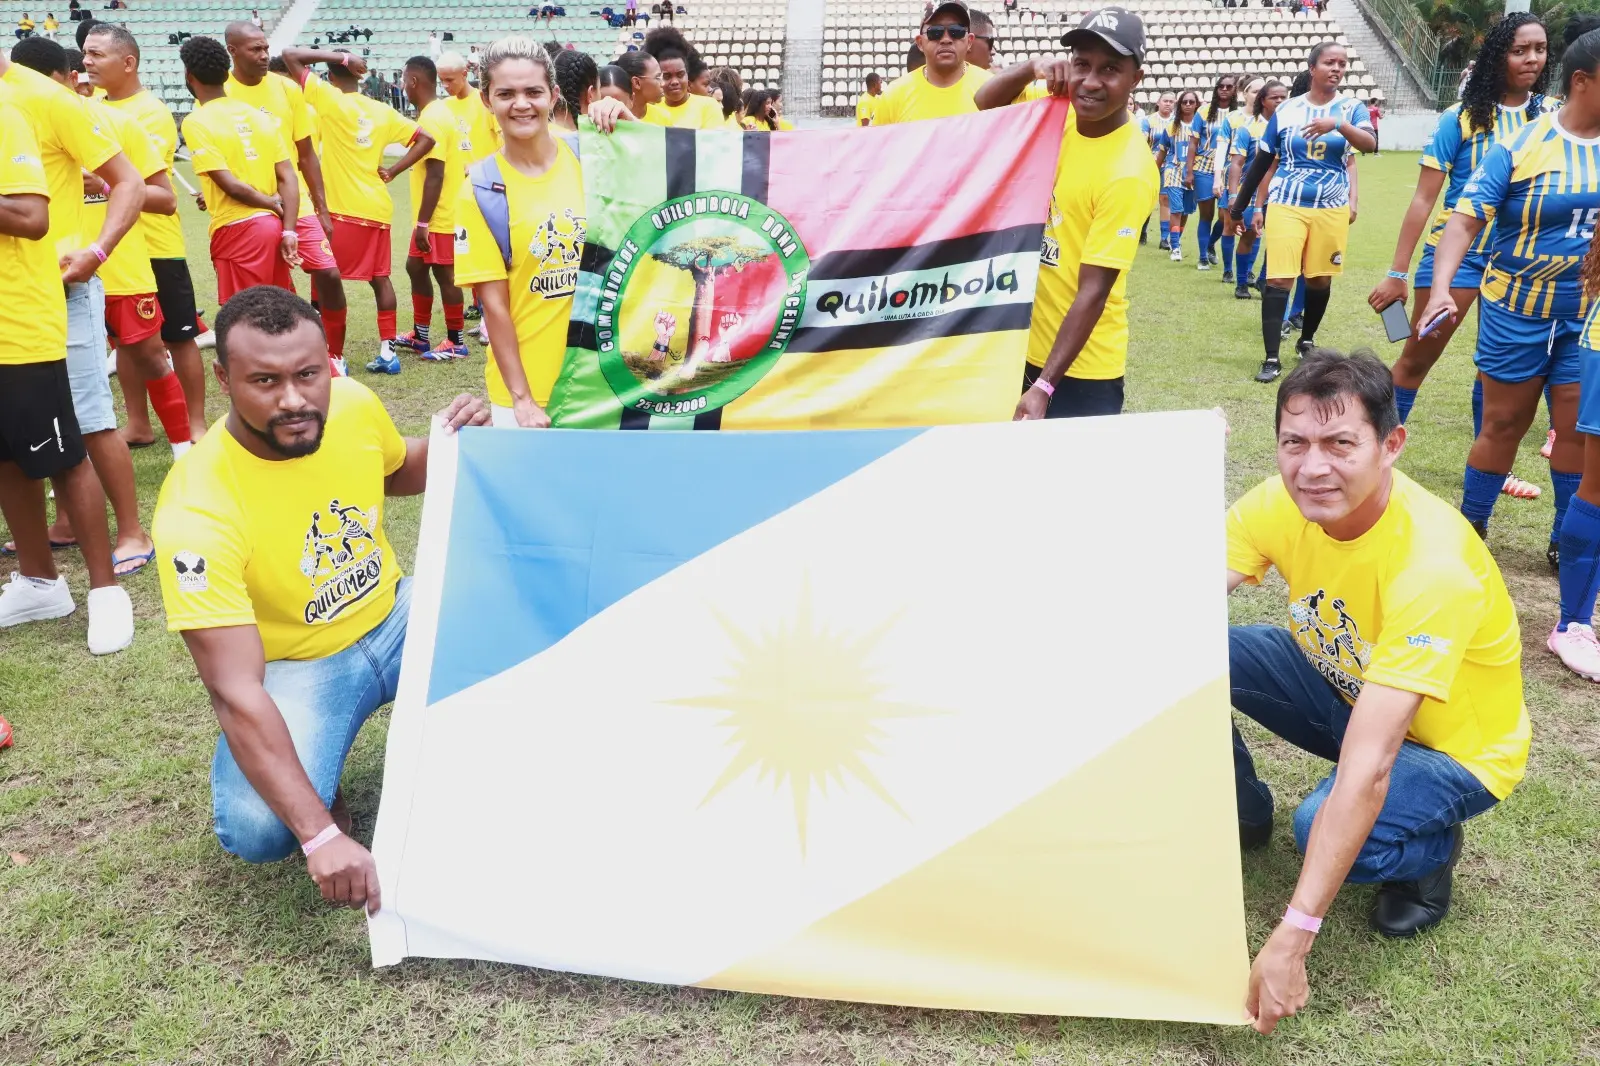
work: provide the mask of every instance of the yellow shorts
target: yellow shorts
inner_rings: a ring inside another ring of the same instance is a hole
[[[1273,279],[1332,277],[1341,274],[1349,227],[1349,207],[1305,208],[1273,204],[1268,208],[1265,239],[1267,254],[1267,277]]]

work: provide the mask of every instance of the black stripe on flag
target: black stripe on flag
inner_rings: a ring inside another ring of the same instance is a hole
[[[669,127],[665,129],[666,185],[666,196],[668,200],[691,195],[696,192],[696,146],[695,131]]]
[[[772,138],[770,133],[747,132],[743,136],[743,149],[741,194],[765,204],[769,193],[770,149]]]
[[[1032,313],[1032,303],[1017,303],[973,308],[925,318],[833,327],[811,327],[795,330],[787,351],[805,353],[889,347],[940,338],[1030,328]]]
[[[590,242],[586,242],[581,255],[580,264],[580,271],[603,277],[610,265],[615,253],[613,249]]]
[[[905,272],[942,268],[1015,253],[1038,253],[1042,245],[1043,224],[1033,224],[985,232],[908,247],[882,249],[842,250],[823,255],[814,260],[808,273],[808,281],[873,277]]]
[[[649,430],[651,416],[646,412],[639,411],[624,405],[620,410],[619,430]]]

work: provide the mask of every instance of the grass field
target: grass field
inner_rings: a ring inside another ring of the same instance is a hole
[[[140,629],[132,650],[100,660],[86,654],[83,614],[0,634],[0,707],[17,728],[17,747],[0,754],[0,1063],[972,1063],[1549,1063],[1600,1061],[1600,695],[1556,666],[1542,647],[1558,594],[1542,555],[1551,518],[1548,472],[1531,437],[1517,471],[1547,490],[1540,502],[1501,501],[1490,539],[1522,616],[1535,743],[1528,777],[1507,803],[1469,826],[1453,918],[1418,943],[1384,943],[1364,926],[1372,890],[1353,886],[1341,894],[1311,961],[1312,1003],[1268,1040],[1243,1029],[909,1010],[684,990],[476,963],[416,962],[374,973],[360,916],[326,909],[298,861],[253,868],[224,855],[211,834],[208,766],[218,729],[180,638],[166,633],[154,571],[129,580]],[[1217,272],[1199,273],[1147,248],[1132,275],[1133,334],[1128,395],[1135,411],[1224,406],[1232,423],[1229,498],[1273,472],[1270,389],[1248,381],[1260,358],[1258,304],[1237,304]],[[1412,154],[1363,160],[1363,209],[1320,341],[1336,348],[1386,344],[1363,297],[1385,268],[1416,171]],[[1446,499],[1456,500],[1469,436],[1470,336],[1460,337],[1423,391],[1401,467]],[[1255,733],[1264,773],[1280,797],[1280,827],[1270,849],[1244,859],[1252,951],[1281,911],[1299,868],[1286,811],[1327,768]],[[439,367],[408,360],[403,375],[372,381],[404,431],[418,433],[451,393],[482,388],[481,349],[469,362]],[[361,838],[369,838],[380,790],[387,711],[362,733],[344,779]],[[350,363],[364,363],[375,346],[370,291],[352,285]],[[1281,583],[1235,596],[1235,621],[1282,618]],[[160,446],[134,454],[147,518],[169,460]],[[410,565],[420,508],[416,499],[389,508],[390,537]],[[201,216],[184,205],[198,292],[214,294]],[[1092,513],[1095,470],[1060,470],[1058,491],[1078,493]],[[1153,603],[1149,632],[1135,636],[1159,662],[1161,640],[1174,638]],[[79,597],[85,589],[80,560],[59,556]]]

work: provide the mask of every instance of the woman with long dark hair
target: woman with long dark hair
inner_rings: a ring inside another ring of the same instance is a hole
[[[641,51],[630,51],[619,55],[612,64],[600,70],[600,93],[602,97],[616,99],[634,116],[643,121],[651,105],[661,100],[664,94],[659,64],[651,54]]]
[[[1169,218],[1170,259],[1175,262],[1182,262],[1181,239],[1185,218],[1196,211],[1195,167],[1197,131],[1196,124],[1201,98],[1192,90],[1186,90],[1179,96],[1170,120],[1157,135],[1156,164],[1161,173],[1162,191],[1168,204]]]
[[[1278,108],[1287,98],[1287,86],[1279,80],[1272,79],[1252,84],[1251,118],[1235,131],[1230,168],[1230,194],[1236,194],[1242,183],[1244,169],[1255,157],[1269,123]],[[1250,299],[1250,283],[1256,259],[1257,239],[1265,225],[1258,215],[1266,211],[1263,203],[1246,207],[1241,220],[1234,225],[1239,235],[1236,251],[1236,299]],[[1264,192],[1256,198],[1264,201]],[[1229,212],[1230,222],[1234,216]]]
[[[1453,280],[1451,294],[1458,318],[1442,323],[1422,337],[1423,310],[1431,300],[1436,247],[1464,185],[1494,143],[1505,139],[1553,107],[1543,95],[1552,72],[1547,66],[1548,46],[1545,26],[1531,13],[1519,12],[1505,16],[1489,31],[1473,62],[1460,102],[1441,114],[1432,140],[1422,155],[1415,193],[1402,223],[1387,277],[1373,289],[1367,301],[1376,312],[1407,298],[1407,273],[1419,239],[1427,231],[1426,242],[1413,284],[1416,296],[1411,334],[1393,368],[1397,409],[1402,422],[1406,421],[1425,378],[1453,337],[1456,322],[1465,317],[1477,299],[1493,228],[1488,225],[1470,247]],[[1535,498],[1540,490],[1512,474],[1507,476],[1502,491],[1517,498]],[[1482,419],[1482,384],[1475,381],[1473,397],[1475,436]],[[1442,188],[1445,196],[1435,218],[1434,207]]]
[[[566,49],[557,54],[551,62],[559,91],[559,96],[551,114],[551,122],[568,131],[577,131],[577,117],[585,114],[598,95],[599,71],[593,58],[586,53],[575,49]]]
[[[1206,271],[1211,269],[1215,255],[1215,245],[1222,232],[1214,224],[1218,183],[1216,167],[1219,149],[1218,136],[1226,117],[1236,106],[1238,78],[1233,74],[1223,74],[1217,78],[1208,105],[1195,116],[1194,125],[1196,135],[1193,173],[1194,193],[1199,220],[1196,230],[1198,257],[1197,270]],[[1226,155],[1226,146],[1219,150]]]
[[[1461,512],[1486,537],[1488,521],[1521,442],[1547,389],[1555,436],[1550,457],[1556,516],[1546,556],[1562,577],[1562,615],[1547,645],[1574,673],[1600,681],[1600,645],[1586,619],[1592,616],[1594,593],[1585,604],[1581,595],[1600,563],[1600,491],[1583,492],[1584,481],[1600,481],[1600,369],[1579,344],[1591,300],[1581,275],[1600,219],[1600,30],[1592,30],[1569,45],[1563,59],[1562,106],[1491,146],[1465,186],[1434,253],[1435,282],[1420,318],[1426,325],[1459,314],[1450,289],[1479,235],[1494,221],[1480,298],[1476,363],[1483,388],[1483,423],[1467,459]],[[1588,474],[1588,456],[1597,458],[1594,474]]]
[[[1269,384],[1282,373],[1279,356],[1283,323],[1296,277],[1306,280],[1306,305],[1297,352],[1315,347],[1315,335],[1328,306],[1333,278],[1341,273],[1351,216],[1351,177],[1346,165],[1350,151],[1371,151],[1376,142],[1365,105],[1338,95],[1349,62],[1345,46],[1328,40],[1311,48],[1307,63],[1308,91],[1280,106],[1269,122],[1231,211],[1239,219],[1262,181],[1271,173],[1268,195],[1273,229],[1266,239],[1268,283],[1262,298],[1263,365],[1254,380]]]

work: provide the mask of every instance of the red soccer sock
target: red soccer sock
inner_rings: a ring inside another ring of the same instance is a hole
[[[332,310],[324,308],[320,312],[325,332],[328,350],[330,355],[342,357],[347,325],[347,308]]]
[[[146,381],[145,386],[151,402],[170,443],[175,444],[188,443],[191,439],[189,425],[189,414],[186,401],[177,375],[170,371],[162,377]]]
[[[377,324],[380,337],[380,341],[393,340],[397,333],[397,310],[381,311],[377,311]]]
[[[445,321],[448,330],[459,331],[464,328],[464,313],[465,307],[464,303],[451,304],[446,302],[443,306]]]
[[[412,300],[415,335],[422,340],[427,340],[433,309],[433,298],[429,296],[420,296],[413,293]]]

